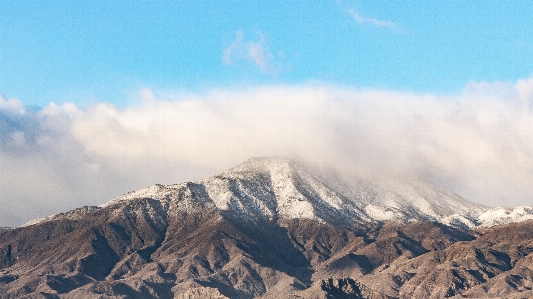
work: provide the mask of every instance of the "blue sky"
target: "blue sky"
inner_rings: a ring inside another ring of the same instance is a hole
[[[131,94],[143,87],[166,89],[204,90],[212,88],[280,84],[301,84],[309,82],[323,82],[356,87],[452,94],[459,92],[469,82],[496,81],[511,82],[528,77],[533,73],[533,1],[281,1],[153,1],[1,1],[0,9],[0,94],[19,99],[26,105],[44,106],[51,102],[60,103],[71,102],[86,106],[97,101],[106,101],[123,107],[131,104]],[[232,44],[239,46],[229,57],[223,55]],[[256,49],[255,57],[249,53]]]

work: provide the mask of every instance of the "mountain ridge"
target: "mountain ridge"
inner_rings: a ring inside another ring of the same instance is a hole
[[[155,185],[119,196],[100,206],[84,207],[52,216],[23,227],[0,231],[0,299],[25,298],[141,298],[158,299],[243,298],[437,298],[464,297],[520,298],[533,294],[533,220],[515,221],[531,216],[530,207],[491,209],[467,202],[456,195],[428,182],[419,182],[410,187],[403,182],[387,184],[364,182],[349,189],[328,182],[327,177],[312,174],[298,164],[286,159],[263,159],[250,160],[224,173],[198,181],[171,185]],[[368,216],[369,205],[384,209],[392,218],[385,220]],[[453,210],[440,207],[438,202],[446,204],[455,203],[464,214],[453,215]],[[472,217],[453,226],[445,221],[460,217]],[[498,220],[498,225],[481,225],[489,220]],[[476,224],[469,228],[464,222]]]
[[[385,180],[376,182],[362,180],[352,183],[322,175],[314,175],[292,160],[277,157],[275,158],[251,158],[240,165],[220,174],[199,181],[168,185],[156,184],[140,190],[129,192],[97,207],[80,208],[69,212],[30,221],[23,226],[31,225],[53,219],[59,215],[66,217],[74,211],[85,213],[98,208],[104,208],[137,198],[153,198],[164,202],[177,195],[189,186],[205,189],[204,196],[195,198],[196,202],[183,201],[179,208],[188,209],[217,208],[245,218],[275,220],[281,218],[303,218],[335,223],[343,222],[348,225],[353,221],[376,222],[389,221],[434,221],[457,227],[470,228],[489,226],[533,219],[533,207],[523,206],[514,208],[502,207],[492,208],[468,201],[449,190],[430,182],[418,178],[407,181]]]

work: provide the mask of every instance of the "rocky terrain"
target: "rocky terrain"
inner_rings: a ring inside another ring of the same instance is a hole
[[[0,230],[0,298],[529,298],[533,291],[533,207],[489,208],[469,202],[450,191],[420,179],[404,181],[366,181],[346,182],[323,175],[313,174],[292,161],[276,158],[250,160],[225,173],[199,181],[166,186],[156,185],[118,197],[99,207],[85,207],[33,221],[20,228]]]

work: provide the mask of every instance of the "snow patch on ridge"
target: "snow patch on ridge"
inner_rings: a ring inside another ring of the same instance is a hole
[[[123,195],[117,197],[108,202],[101,205],[99,207],[103,208],[125,202],[135,199],[140,198],[151,198],[160,200],[164,198],[165,192],[169,189],[171,189],[173,185],[169,186],[159,185],[161,184],[156,184],[146,188],[135,191],[129,192]]]
[[[522,206],[514,208],[499,207],[488,210],[479,216],[479,218],[481,225],[486,227],[489,226],[498,225],[515,222],[519,222],[528,220],[533,219],[533,207],[527,206]]]
[[[25,227],[35,225],[41,223],[50,221],[63,219],[68,220],[81,220],[84,216],[100,209],[99,207],[95,206],[83,206],[85,207],[78,208],[64,213],[54,214],[47,217],[34,219],[28,222],[20,227]]]
[[[404,213],[401,213],[397,210],[392,208],[379,206],[373,204],[369,204],[365,207],[365,211],[367,215],[376,220],[381,221],[389,220],[394,219],[398,219],[402,218],[403,214]]]

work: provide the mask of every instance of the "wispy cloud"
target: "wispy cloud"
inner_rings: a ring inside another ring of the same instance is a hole
[[[273,63],[274,56],[270,51],[266,41],[265,35],[261,33],[258,34],[258,40],[254,41],[245,41],[244,36],[244,31],[240,30],[236,34],[236,38],[228,47],[223,50],[223,62],[228,65],[232,64],[237,60],[245,60],[254,63],[263,73],[275,73],[277,70]]]
[[[32,218],[90,204],[100,204],[122,193],[157,183],[167,184],[199,179],[225,170],[253,156],[285,156],[330,166],[346,174],[387,176],[409,174],[427,177],[452,189],[468,199],[492,205],[508,205],[531,204],[533,161],[533,78],[511,83],[470,83],[460,95],[446,98],[435,95],[373,90],[369,91],[325,85],[271,86],[234,90],[224,89],[205,91],[201,96],[165,92],[167,98],[161,98],[157,90],[144,89],[140,92],[145,101],[126,108],[120,108],[102,102],[83,110],[73,104],[57,105],[51,104],[38,112],[25,108],[19,100],[0,98],[0,225],[19,225]]]
[[[231,65],[233,62],[232,56],[234,56],[236,52],[240,52],[244,49],[246,48],[243,42],[244,34],[243,30],[238,30],[240,31],[237,31],[235,39],[227,48],[223,50],[223,60],[225,64]]]
[[[348,11],[352,16],[356,22],[362,25],[364,25],[369,24],[374,26],[387,28],[392,30],[405,32],[403,31],[405,31],[400,24],[389,21],[383,20],[379,20],[374,18],[368,17],[362,15],[354,9],[352,8],[353,9],[348,9]]]

